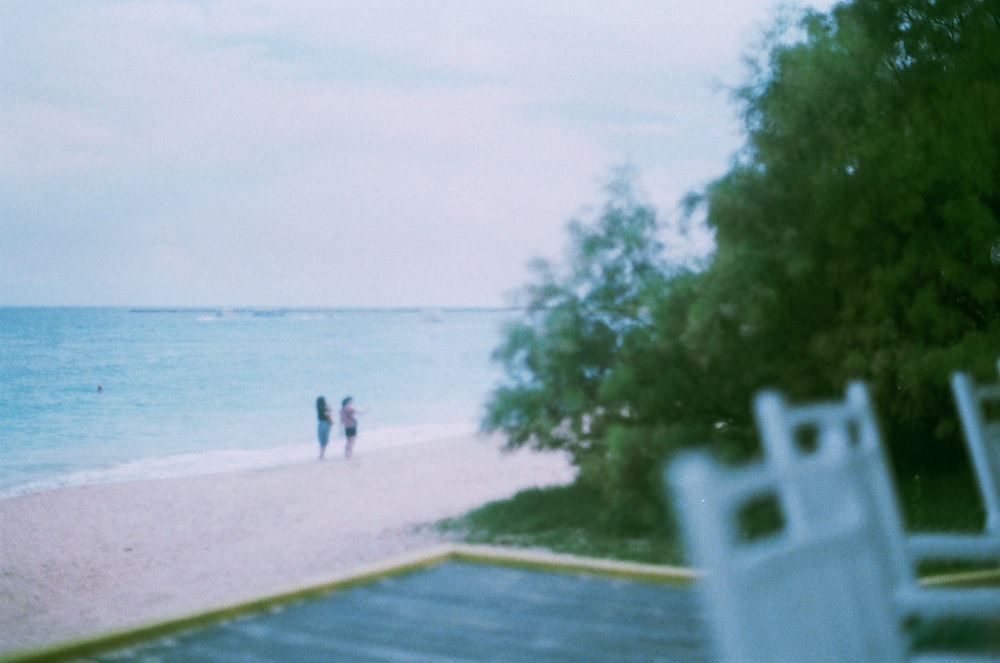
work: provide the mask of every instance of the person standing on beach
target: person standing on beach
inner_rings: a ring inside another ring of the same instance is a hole
[[[352,457],[354,443],[357,433],[357,412],[352,404],[353,398],[349,396],[342,400],[342,407],[340,411],[340,422],[344,429],[344,433],[346,438],[345,457],[349,459]]]
[[[330,432],[332,427],[332,414],[324,396],[319,396],[316,401],[316,405],[318,420],[318,437],[320,449],[319,454],[319,459],[323,460],[325,456],[325,451],[329,441]]]

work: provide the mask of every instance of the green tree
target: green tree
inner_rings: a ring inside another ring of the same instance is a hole
[[[1000,60],[997,4],[967,0],[860,1],[836,7],[829,16],[808,12],[800,23],[804,40],[772,40],[754,78],[738,92],[744,106],[748,143],[742,160],[709,188],[704,198],[709,223],[716,229],[718,249],[695,313],[689,318],[691,350],[702,356],[708,370],[721,371],[742,359],[743,388],[731,396],[743,407],[754,388],[770,383],[801,397],[831,396],[853,376],[868,379],[899,457],[937,461],[956,454],[958,443],[947,385],[947,373],[960,367],[988,371],[997,347],[1000,271],[991,253],[1000,234],[1000,86]]]
[[[678,447],[701,443],[728,457],[745,457],[759,450],[750,410],[752,395],[762,387],[778,387],[796,399],[838,397],[848,379],[866,379],[896,460],[909,469],[952,468],[965,459],[948,388],[948,373],[960,369],[994,380],[1000,332],[1000,6],[993,0],[857,0],[837,5],[828,15],[810,11],[778,24],[766,40],[736,97],[743,111],[746,144],[726,173],[688,200],[692,213],[702,209],[718,245],[708,267],[697,273],[667,270],[662,263],[655,211],[637,199],[632,178],[617,178],[605,209],[593,224],[574,223],[570,230],[569,272],[559,276],[550,264],[539,265],[539,283],[528,288],[528,310],[497,353],[511,380],[492,395],[485,427],[507,433],[511,444],[570,450],[584,479],[601,488],[611,521],[637,528],[654,526],[661,514],[660,467]]]
[[[568,449],[586,479],[597,481],[605,474],[609,426],[632,417],[631,395],[620,389],[610,393],[605,384],[623,358],[627,339],[650,324],[649,303],[663,291],[667,279],[656,211],[639,192],[636,173],[631,167],[618,168],[606,189],[608,199],[592,221],[574,220],[568,225],[569,242],[565,264],[561,267],[540,259],[534,265],[538,281],[524,289],[524,315],[506,331],[506,339],[493,355],[504,367],[508,380],[491,394],[483,427],[487,430],[505,432],[510,446],[529,445],[538,449]]]

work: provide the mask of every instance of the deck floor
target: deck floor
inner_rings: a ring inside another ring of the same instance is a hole
[[[303,661],[455,662],[464,661],[593,661],[694,662],[708,660],[708,632],[692,587],[586,574],[539,570],[452,560],[409,573],[381,578],[370,583],[156,640],[87,660],[109,661],[197,661],[214,662]]]

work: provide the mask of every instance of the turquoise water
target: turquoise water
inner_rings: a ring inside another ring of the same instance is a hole
[[[361,412],[358,453],[474,430],[489,392],[502,375],[489,356],[502,338],[502,325],[515,314],[509,311],[139,310],[100,308],[0,308],[0,496],[70,485],[261,467],[298,462],[316,455],[315,398],[322,393],[332,405],[350,393]]]

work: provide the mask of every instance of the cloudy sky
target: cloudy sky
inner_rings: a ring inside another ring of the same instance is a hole
[[[628,161],[638,169],[644,189],[667,221],[676,218],[679,198],[723,173],[741,141],[735,107],[717,84],[737,84],[744,74],[739,60],[772,17],[772,0],[347,0],[341,1],[149,0],[0,0],[0,305],[257,306],[497,306],[531,278],[525,264],[535,256],[559,257],[568,220],[602,201],[601,183],[614,166]],[[826,11],[833,2],[810,3]]]

